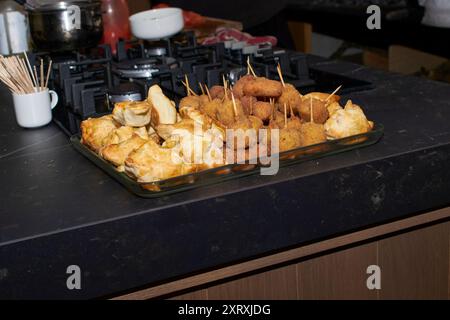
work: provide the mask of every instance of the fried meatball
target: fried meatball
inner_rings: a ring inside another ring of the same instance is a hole
[[[257,117],[263,121],[268,121],[271,117],[273,112],[274,106],[271,104],[267,102],[257,101],[254,106],[253,109],[253,115]]]
[[[277,97],[281,96],[282,92],[282,85],[279,81],[270,80],[266,78],[257,78],[253,81],[246,82],[243,89],[244,95],[259,97]]]
[[[213,86],[210,90],[210,94],[212,99],[223,99],[225,94],[225,91],[223,86],[215,85],[217,86]]]
[[[210,101],[209,96],[207,95],[201,95],[199,96],[198,97],[199,101],[200,99],[200,104],[203,105]]]
[[[325,102],[317,99],[312,98],[313,112],[313,119],[315,123],[324,124],[328,120],[329,114]],[[301,117],[305,122],[311,122],[311,98],[304,98],[298,110]]]
[[[250,82],[255,80],[255,77],[251,75],[246,75],[242,77],[235,83],[235,84],[233,88],[233,93],[236,98],[240,98],[244,96],[244,87],[246,83]]]
[[[289,128],[279,129],[279,151],[281,152],[294,149],[300,147],[302,144],[302,138],[299,130]]]
[[[190,107],[198,109],[201,106],[202,102],[200,98],[201,97],[190,95],[192,96],[187,96],[181,99],[180,103],[179,104],[179,110]]]
[[[258,136],[256,131],[254,131],[253,124],[251,120],[244,116],[240,116],[242,117],[238,117],[234,123],[229,126],[229,129],[235,130],[233,140],[234,138],[234,150],[241,149],[243,147],[238,145],[238,138],[242,139],[242,137],[237,130],[242,130],[245,135],[245,139],[244,148],[248,148],[254,146],[257,142]],[[247,133],[255,135],[252,137],[247,134]]]
[[[299,118],[295,116],[291,116],[287,121],[287,128],[296,129],[300,129],[302,127],[302,123],[300,119],[301,118]]]
[[[335,102],[339,102],[340,100],[340,96],[336,95],[333,95],[330,99],[330,94],[326,93],[318,92],[312,92],[302,97],[305,99],[314,98],[324,102],[328,102],[330,103]]]
[[[209,101],[202,105],[201,110],[202,111],[206,114],[213,119],[217,119],[217,113],[218,109],[222,107],[222,103],[221,100],[217,99],[213,99],[212,101]]]
[[[278,111],[276,111],[274,115],[274,116],[271,117],[269,124],[269,126],[271,126],[274,128],[284,128],[285,125],[284,114]]]
[[[260,118],[253,116],[248,116],[248,118],[251,122],[252,123],[252,127],[257,131],[259,131],[259,129],[263,128],[264,125],[262,120]]]
[[[301,128],[298,130],[300,134],[301,138],[301,146],[307,146],[316,144],[321,143],[327,141],[327,139],[324,126],[322,124],[318,124],[309,122],[304,124],[303,124]]]
[[[227,100],[222,103],[222,105],[217,110],[217,120],[227,127],[233,124],[237,118],[245,115],[242,105],[239,100],[236,100],[236,108],[237,114],[235,114],[234,106],[232,101],[231,100]]]
[[[244,111],[246,115],[250,115],[254,113],[253,112],[255,105],[257,102],[257,101],[256,97],[248,96],[244,96],[240,98],[241,103],[244,109]]]
[[[291,84],[287,84],[285,85],[287,86],[282,89],[282,93],[277,102],[278,103],[278,107],[280,111],[284,112],[284,105],[285,103],[288,107],[292,107],[294,110],[296,109],[301,105],[302,101],[302,96],[298,90],[292,85]]]

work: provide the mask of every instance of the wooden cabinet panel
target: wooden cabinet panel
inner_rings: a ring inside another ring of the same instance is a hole
[[[380,299],[446,299],[449,297],[448,288],[449,284],[448,280],[449,274],[449,245],[450,223],[447,222],[395,236],[379,241],[379,261],[382,272],[382,289],[380,292]]]
[[[257,274],[234,280],[208,288],[208,298],[212,300],[255,300],[264,299],[265,285],[265,278],[264,274]]]
[[[208,295],[209,299],[219,300],[226,299],[247,299],[251,300],[255,299],[272,300],[280,299],[289,300],[293,300],[297,299],[297,277],[295,265],[292,265],[283,267],[238,279],[208,288]]]
[[[377,263],[377,243],[371,243],[347,249],[311,259],[297,264],[298,274],[298,290],[300,299],[377,299],[377,290],[368,290],[366,283],[368,276],[366,272],[368,266],[373,265]]]
[[[208,299],[207,290],[203,289],[195,291],[181,295],[175,297],[170,299],[171,300],[206,300]]]

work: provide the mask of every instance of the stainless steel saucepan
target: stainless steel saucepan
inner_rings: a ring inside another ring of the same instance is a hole
[[[60,1],[34,0],[28,1],[25,5],[29,18],[30,30],[32,39],[37,49],[43,51],[69,51],[87,47],[92,47],[97,45],[102,37],[103,31],[101,1],[95,0],[72,0]]]

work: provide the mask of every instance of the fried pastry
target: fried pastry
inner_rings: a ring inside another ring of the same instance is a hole
[[[325,124],[325,131],[328,139],[337,139],[368,132],[373,129],[373,122],[367,120],[366,116],[362,110],[358,105],[354,104],[349,100],[346,105],[344,109],[338,110],[332,114],[330,118]]]
[[[144,139],[137,134],[133,134],[133,136],[129,139],[121,142],[117,144],[113,144],[106,147],[102,150],[102,155],[104,159],[110,162],[114,165],[118,167],[123,165],[126,159],[130,153],[139,148],[148,141],[148,139]]]
[[[146,101],[127,101],[125,102],[116,103],[113,112],[113,116],[116,121],[125,126],[140,127],[145,126],[150,123],[151,119],[151,112],[152,106]]]
[[[119,127],[119,124],[115,121],[111,115],[107,115],[99,118],[90,118],[86,120],[81,123],[81,127],[82,137],[81,142],[87,146],[92,150],[98,153],[103,146],[106,141],[107,137],[115,130]]]

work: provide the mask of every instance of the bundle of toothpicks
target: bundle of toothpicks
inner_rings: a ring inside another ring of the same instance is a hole
[[[22,94],[28,94],[47,90],[52,63],[50,60],[46,74],[44,74],[44,64],[42,59],[40,60],[40,64],[37,69],[35,65],[33,69],[26,53],[23,53],[24,58],[17,55],[8,57],[0,56],[0,79],[13,93],[21,95]],[[39,75],[37,74],[39,69]]]

